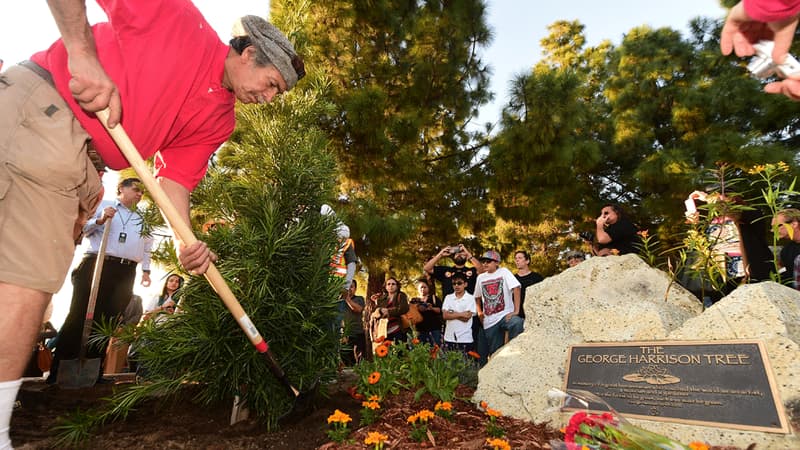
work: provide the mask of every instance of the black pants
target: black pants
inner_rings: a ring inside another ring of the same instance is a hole
[[[88,306],[96,255],[87,254],[78,266],[72,273],[73,293],[69,312],[59,332],[55,354],[53,371],[57,370],[57,361],[68,359],[75,359],[79,356],[82,332]],[[124,264],[112,259],[105,259],[103,266],[94,314],[94,325],[102,320],[107,321],[118,318],[124,311],[133,296],[133,286],[136,275],[136,263]],[[93,346],[89,346],[86,354],[87,358],[95,358],[104,356],[105,348],[97,348]]]

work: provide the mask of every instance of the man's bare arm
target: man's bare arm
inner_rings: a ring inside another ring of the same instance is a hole
[[[181,265],[189,272],[195,274],[203,274],[208,269],[210,262],[216,261],[216,255],[213,254],[204,242],[198,241],[188,247],[180,240],[178,236],[174,236],[176,247]],[[184,186],[170,179],[159,177],[158,179],[159,183],[177,210],[187,226],[191,225],[190,216],[190,192]]]
[[[68,67],[71,77],[69,84],[70,91],[80,106],[87,111],[96,112],[108,107],[110,111],[108,124],[112,128],[118,124],[121,116],[121,100],[115,84],[104,70],[98,59],[96,45],[88,20],[84,0],[48,0],[48,5],[59,30],[68,55]]]

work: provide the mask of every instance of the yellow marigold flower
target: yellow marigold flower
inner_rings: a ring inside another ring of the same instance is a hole
[[[327,424],[336,423],[340,423],[345,424],[352,421],[351,417],[347,414],[337,409],[336,409],[332,415],[327,418]]]
[[[419,414],[418,413],[412,415],[407,418],[407,422],[410,423],[416,423],[419,418]]]
[[[493,450],[509,450],[511,449],[510,445],[507,440],[496,438],[487,438],[486,443],[491,446]]]
[[[695,441],[690,443],[688,445],[691,450],[709,450],[709,446],[706,444],[702,442]]]
[[[443,402],[439,401],[435,406],[435,410],[438,411],[438,410],[451,411],[452,409],[452,404],[449,402]]]
[[[492,409],[493,408],[486,408],[486,412],[485,410],[486,415],[490,416],[491,417],[502,417],[502,415],[500,411]]]
[[[362,402],[362,407],[374,410],[380,409],[380,405],[378,402],[374,401],[366,401]]]
[[[379,382],[381,376],[380,372],[374,371],[376,372],[373,372],[369,375],[368,380],[369,384],[373,385]]]
[[[373,395],[368,398],[368,401],[380,401],[380,397],[377,395]]]
[[[379,432],[369,432],[365,439],[364,443],[368,445],[376,445],[381,444],[387,440],[388,436]]]
[[[426,422],[430,419],[436,416],[435,415],[435,414],[429,410],[425,409],[419,412],[418,415],[421,422]]]

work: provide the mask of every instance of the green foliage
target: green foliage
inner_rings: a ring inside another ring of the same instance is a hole
[[[469,372],[472,366],[465,358],[461,352],[441,352],[438,346],[433,347],[425,343],[409,344],[401,342],[388,345],[382,345],[383,349],[378,349],[372,361],[363,360],[353,369],[359,377],[357,391],[367,397],[374,396],[383,398],[390,393],[395,395],[402,389],[415,389],[415,400],[419,400],[426,392],[443,401],[451,401],[462,376],[465,372]],[[371,383],[375,378],[379,378],[377,382]]]
[[[268,342],[292,382],[302,390],[319,379],[332,377],[337,363],[337,336],[333,326],[340,281],[330,278],[328,264],[336,246],[332,220],[319,215],[319,206],[331,191],[334,166],[332,156],[324,150],[326,142],[323,134],[313,126],[313,119],[328,108],[312,93],[284,98],[267,107],[244,107],[239,110],[239,130],[220,155],[218,163],[195,194],[195,209],[205,221],[219,224],[202,237],[219,255],[218,267],[255,325]],[[293,399],[287,397],[284,386],[272,376],[261,355],[254,350],[237,323],[205,281],[193,277],[182,290],[181,313],[159,324],[151,323],[139,329],[139,359],[152,380],[169,379],[185,373],[205,387],[197,397],[208,404],[241,395],[250,410],[270,425],[289,408]]]
[[[419,274],[421,262],[433,255],[435,246],[460,241],[459,237],[477,234],[490,220],[483,203],[483,173],[474,164],[477,153],[485,143],[485,135],[467,128],[467,123],[477,115],[477,109],[489,100],[487,67],[478,53],[492,38],[486,22],[486,6],[483,0],[473,0],[444,4],[437,1],[410,2],[397,0],[367,3],[334,0],[313,3],[304,35],[308,37],[307,64],[323,72],[333,81],[329,99],[336,105],[336,113],[321,117],[322,125],[331,137],[331,145],[342,170],[338,194],[348,201],[340,209],[357,240],[356,245],[360,257],[372,276],[380,278],[387,272],[413,277]]]
[[[267,106],[246,106],[238,109],[238,129],[192,197],[198,237],[218,254],[217,266],[247,314],[267,342],[293,384],[303,390],[317,382],[334,378],[338,362],[338,329],[333,326],[338,313],[336,304],[342,280],[330,276],[329,261],[337,246],[333,219],[319,215],[320,204],[331,196],[336,165],[323,133],[314,125],[316,117],[330,112],[330,105],[320,100],[320,93],[309,92],[286,95]],[[189,383],[197,388],[194,398],[205,405],[229,402],[238,394],[250,410],[269,427],[277,426],[277,418],[289,410],[294,399],[287,395],[286,388],[271,373],[263,357],[255,349],[208,283],[200,277],[191,277],[181,291],[180,312],[161,320],[146,321],[137,329],[123,329],[118,335],[137,349],[137,360],[145,370],[145,383],[116,393],[92,424],[96,425],[126,415],[138,402],[157,393],[167,396],[177,395]],[[65,428],[75,437],[85,433],[78,422]],[[103,333],[110,334],[112,325]]]
[[[604,202],[621,203],[641,229],[648,229],[664,249],[681,245],[684,198],[703,183],[704,172],[721,161],[735,167],[794,160],[800,106],[781,97],[762,93],[762,84],[748,75],[742,59],[719,55],[719,21],[698,18],[690,24],[691,34],[687,39],[669,28],[637,27],[627,32],[618,47],[604,41],[595,47],[586,47],[583,24],[559,20],[549,27],[551,34],[540,42],[544,57],[531,71],[512,81],[510,99],[502,115],[502,128],[493,141],[486,162],[490,174],[489,197],[499,221],[495,242],[508,249],[524,244],[532,250],[533,267],[546,274],[555,273],[559,254],[580,244],[574,233],[593,229],[594,218]],[[797,174],[795,162],[788,169]]]

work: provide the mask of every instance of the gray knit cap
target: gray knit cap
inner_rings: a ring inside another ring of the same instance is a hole
[[[293,63],[299,59],[293,46],[284,34],[274,26],[261,17],[250,15],[245,15],[235,22],[232,33],[234,37],[240,37],[247,36],[257,52],[258,56],[264,56],[278,69],[287,84],[287,88],[291,89],[305,73],[299,74]]]

